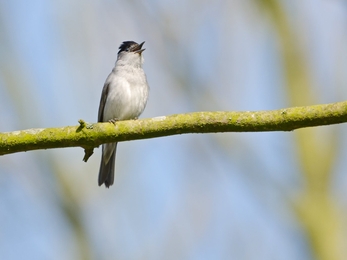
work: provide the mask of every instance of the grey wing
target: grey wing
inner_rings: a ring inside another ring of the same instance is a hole
[[[110,82],[106,82],[103,88],[101,97],[99,106],[98,117],[98,122],[103,122],[104,120],[103,121],[104,110],[108,94]]]

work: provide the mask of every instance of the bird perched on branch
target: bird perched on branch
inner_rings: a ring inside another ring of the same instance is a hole
[[[120,45],[116,63],[114,68],[107,78],[102,91],[99,108],[98,117],[98,122],[109,122],[116,123],[116,121],[123,120],[137,119],[143,111],[146,105],[148,97],[149,89],[145,73],[142,67],[144,61],[142,53],[145,49],[141,49],[144,43],[138,44],[133,41],[125,41]],[[115,161],[117,142],[102,145],[102,155],[98,180],[99,187],[103,184],[108,188],[114,183],[115,165]]]

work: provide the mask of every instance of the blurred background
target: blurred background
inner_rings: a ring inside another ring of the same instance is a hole
[[[347,124],[299,130],[288,133],[232,133],[176,136],[120,143],[118,147],[115,184],[109,189],[96,185],[101,153],[98,148],[87,163],[82,162],[84,151],[80,148],[43,150],[0,156],[0,259],[264,259],[268,260],[347,259]],[[0,132],[34,128],[59,127],[78,124],[79,119],[95,123],[103,84],[114,65],[120,43],[126,40],[145,41],[144,66],[151,89],[149,101],[142,118],[198,111],[231,111],[268,110],[342,101],[347,99],[347,3],[342,0],[259,0],[175,1],[171,0],[131,1],[90,1],[0,0]]]

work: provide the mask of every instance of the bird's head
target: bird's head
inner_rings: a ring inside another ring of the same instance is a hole
[[[136,42],[132,41],[125,41],[119,46],[118,59],[116,60],[121,61],[125,64],[137,66],[138,65],[142,65],[143,61],[142,52],[146,49],[142,49],[142,47],[145,42],[140,43],[142,44],[137,44]]]

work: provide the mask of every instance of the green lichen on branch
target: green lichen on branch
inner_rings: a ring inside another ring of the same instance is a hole
[[[33,129],[12,132],[0,133],[0,155],[32,150],[69,147],[81,147],[90,152],[96,147],[103,143],[118,141],[125,141],[191,133],[243,132],[284,131],[291,131],[300,128],[328,125],[347,122],[347,101],[329,104],[290,108],[270,111],[222,112],[199,112],[158,117],[149,119],[122,121],[118,121],[116,125],[109,123],[101,123],[89,124],[80,119],[80,126],[71,126],[59,128]]]

